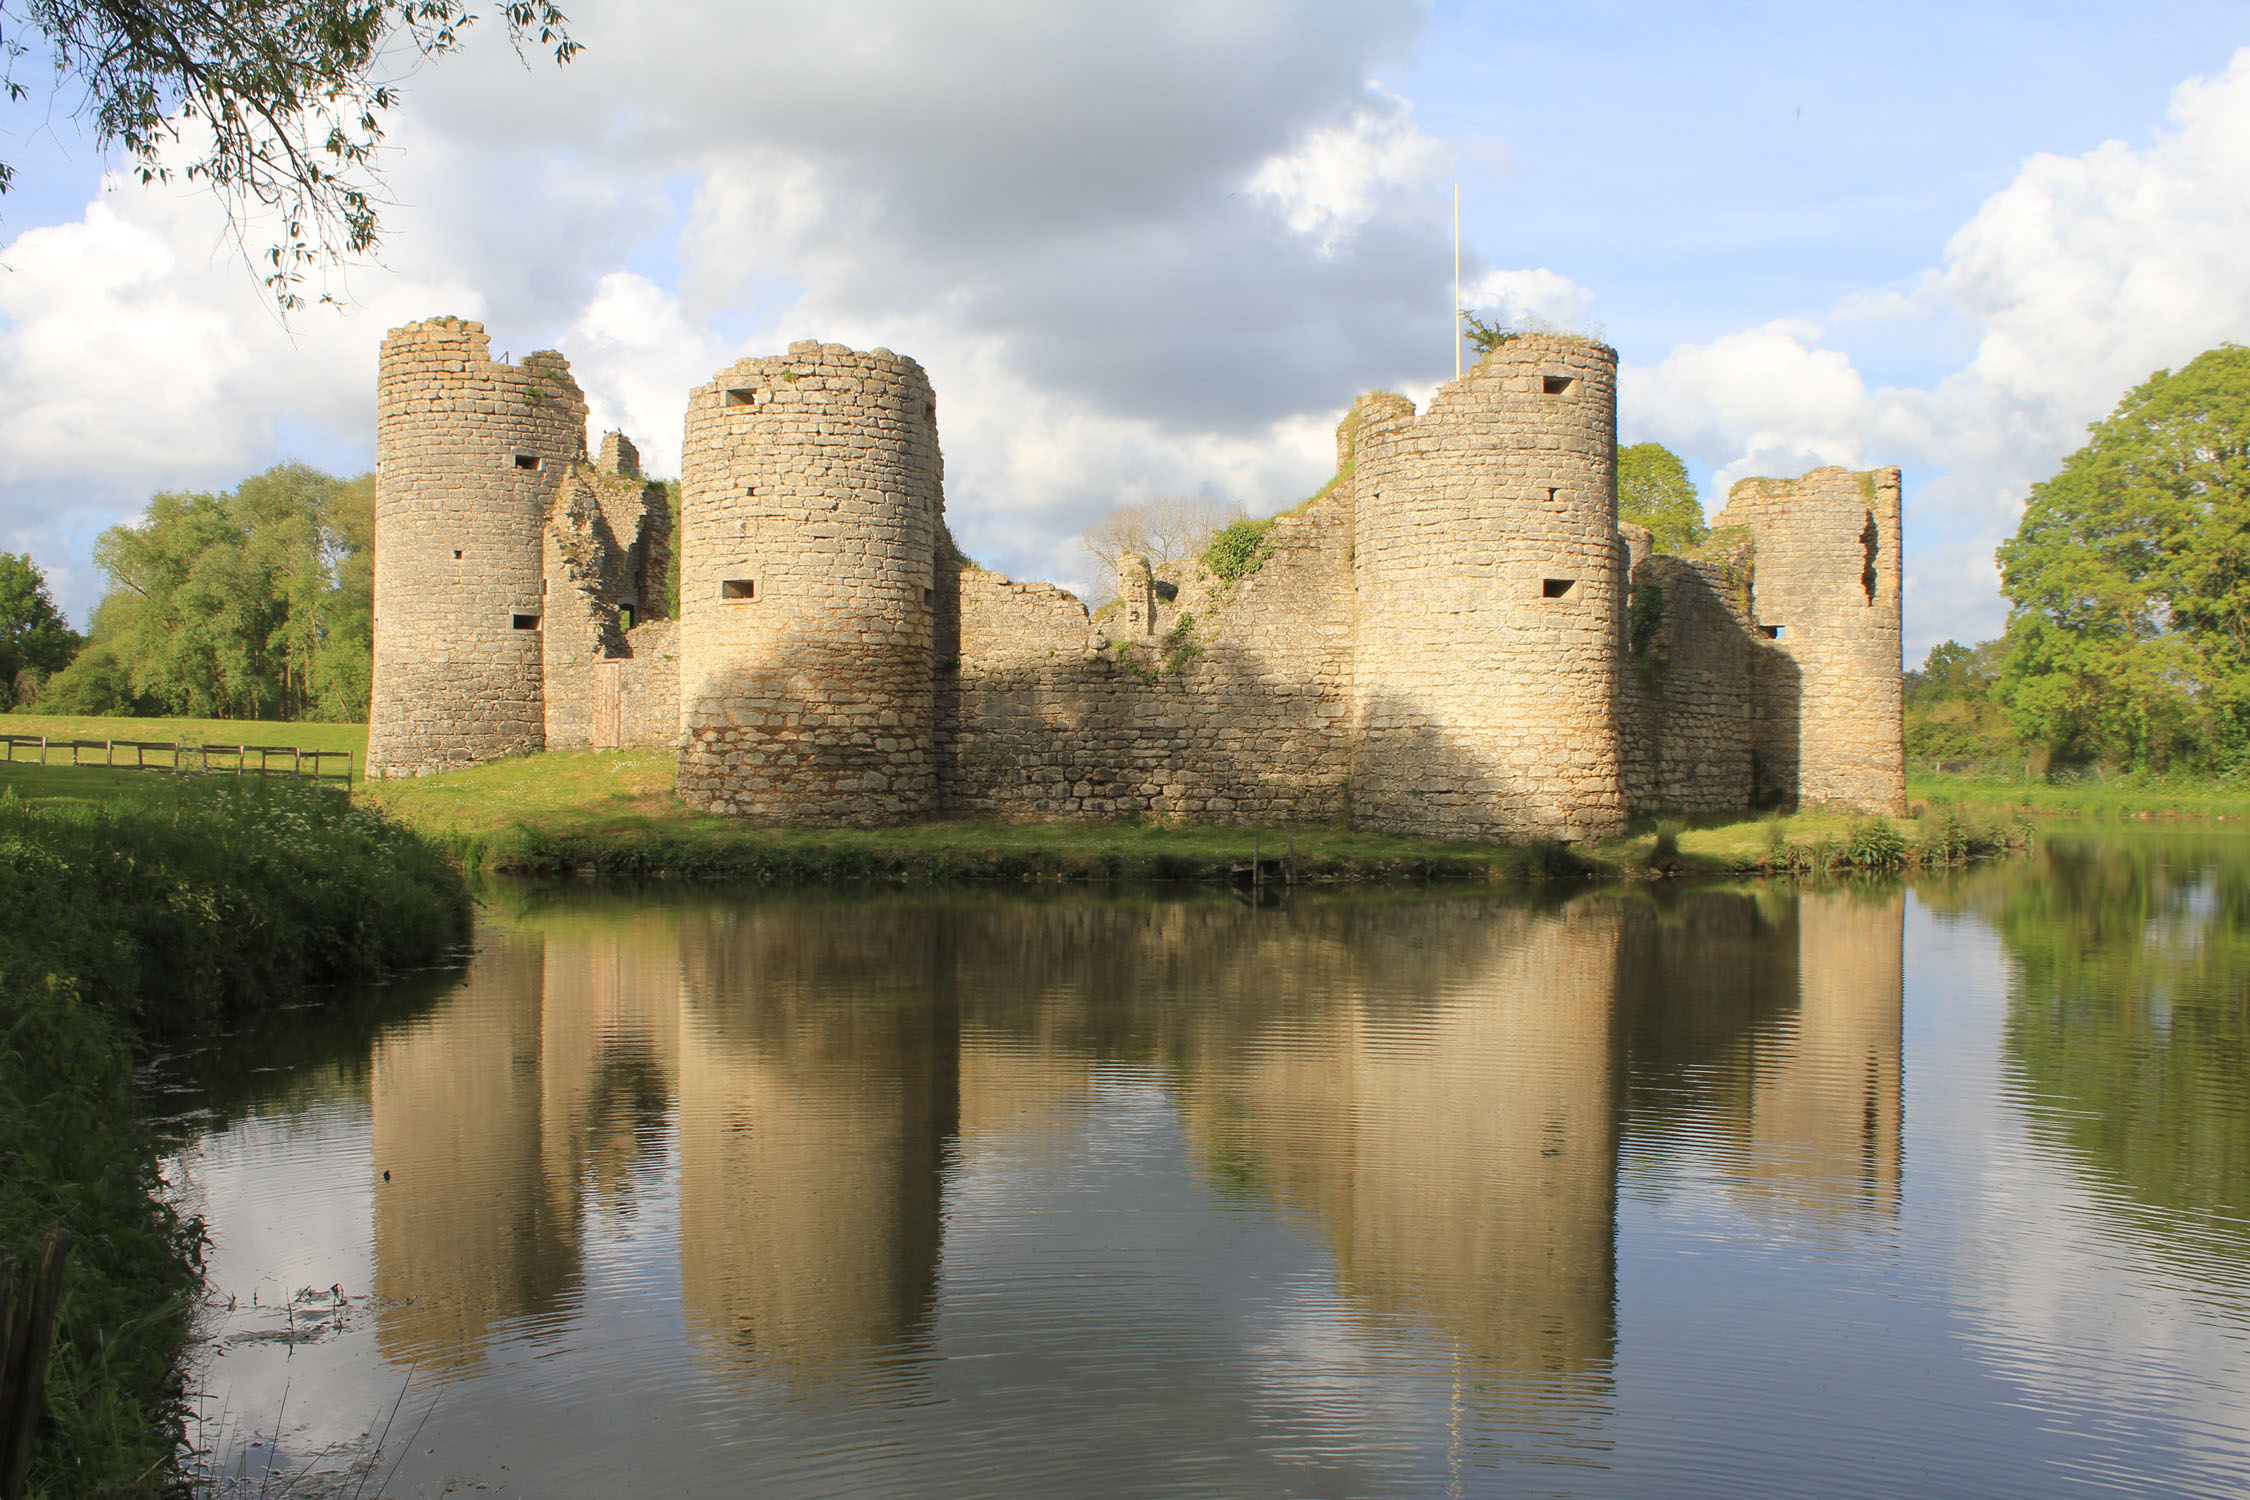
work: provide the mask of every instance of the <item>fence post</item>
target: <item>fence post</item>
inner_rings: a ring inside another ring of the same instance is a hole
[[[47,1231],[25,1306],[8,1319],[5,1370],[0,1372],[0,1500],[22,1500],[34,1442],[43,1411],[44,1387],[68,1246],[68,1234],[58,1226]]]

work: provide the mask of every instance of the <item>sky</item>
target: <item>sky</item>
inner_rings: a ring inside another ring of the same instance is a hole
[[[623,427],[654,474],[675,472],[687,391],[727,363],[810,337],[915,355],[938,388],[951,529],[971,556],[1006,573],[1082,586],[1095,570],[1075,538],[1109,507],[1163,494],[1199,493],[1267,514],[1311,494],[1333,466],[1333,426],[1356,392],[1385,385],[1422,401],[1452,370],[1452,186],[1460,184],[1465,302],[1602,336],[1620,353],[1620,439],[1661,441],[1686,458],[1714,514],[1738,478],[1895,463],[1906,471],[1906,655],[1997,634],[2006,616],[1993,559],[2029,492],[2135,384],[2224,340],[2250,341],[2250,2],[1665,6],[1582,0],[1567,7],[1345,0],[1143,0],[1134,6],[902,0],[816,8],[761,0],[565,0],[583,54],[566,67],[517,55],[489,17],[461,53],[406,73],[383,159],[389,200],[381,255],[325,285],[342,303],[278,317],[209,195],[136,183],[46,94],[0,108],[0,155],[19,175],[0,205],[0,550],[30,552],[80,625],[102,592],[92,543],[162,489],[220,489],[285,458],[356,473],[372,464],[375,356],[385,329],[441,313],[484,320],[498,352],[565,351],[603,429]]]

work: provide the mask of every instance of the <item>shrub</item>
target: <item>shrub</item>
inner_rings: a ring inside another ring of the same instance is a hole
[[[1237,582],[1255,574],[1272,551],[1268,535],[1273,524],[1271,520],[1256,520],[1244,518],[1220,530],[1201,555],[1203,563],[1214,576],[1226,582]]]

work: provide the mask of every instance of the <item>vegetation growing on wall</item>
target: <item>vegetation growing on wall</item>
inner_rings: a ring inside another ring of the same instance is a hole
[[[1259,519],[1243,518],[1219,531],[1202,552],[1201,559],[1207,570],[1216,578],[1226,583],[1235,583],[1255,574],[1273,550],[1268,535],[1274,523],[1271,518]]]
[[[1664,595],[1662,587],[1650,581],[1634,585],[1629,596],[1628,613],[1629,644],[1636,670],[1649,671],[1656,665],[1654,652],[1664,613]]]
[[[1755,579],[1756,553],[1755,540],[1748,528],[1736,526],[1712,530],[1689,556],[1719,564],[1726,584],[1733,595],[1732,602],[1743,619],[1750,620],[1754,612],[1753,594]]]

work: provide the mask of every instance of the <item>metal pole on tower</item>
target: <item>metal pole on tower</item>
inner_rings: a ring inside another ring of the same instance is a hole
[[[1457,179],[1453,186],[1453,208],[1454,250],[1452,315],[1448,318],[1453,330],[1453,345],[1456,381],[1462,376],[1462,338],[1460,326],[1460,187]]]

